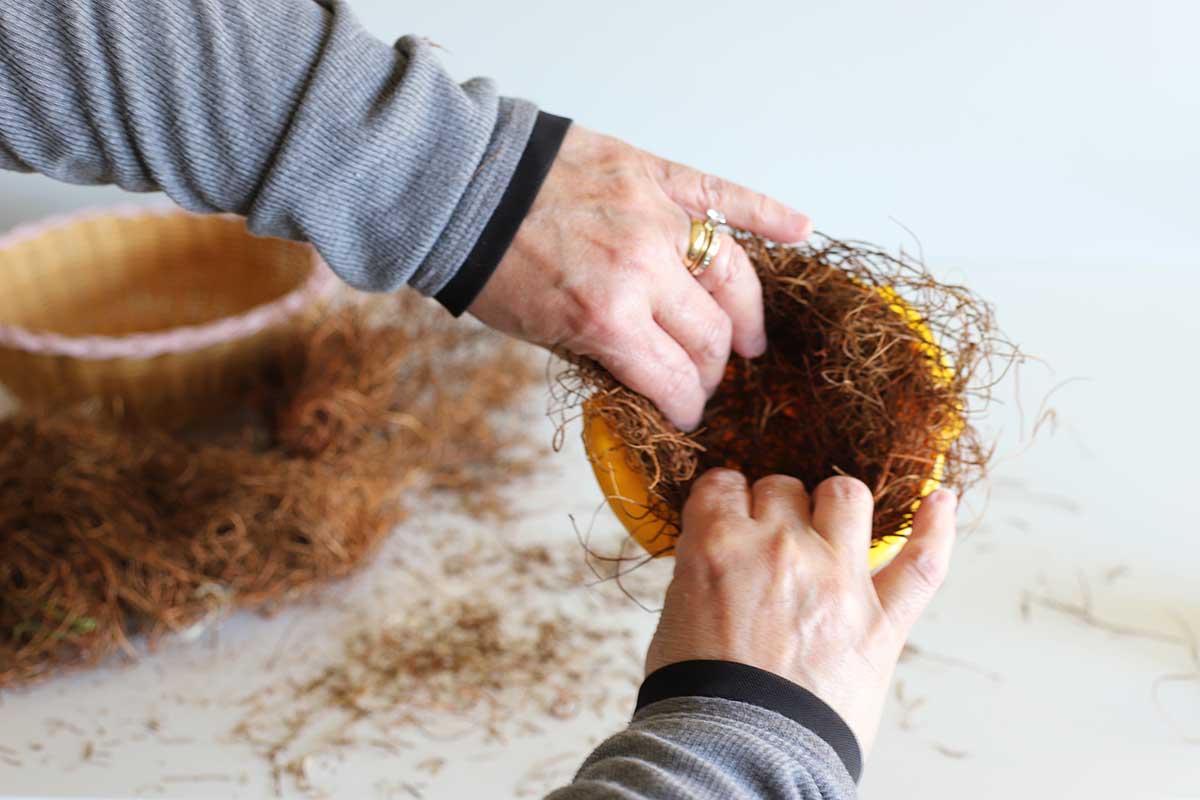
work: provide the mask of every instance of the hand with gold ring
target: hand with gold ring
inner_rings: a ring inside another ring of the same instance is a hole
[[[731,349],[748,358],[766,351],[761,285],[745,252],[721,227],[726,224],[786,243],[806,239],[812,230],[808,217],[758,193],[639,150],[619,140],[572,125],[543,186],[502,262],[469,311],[491,327],[545,346],[558,346],[596,359],[626,385],[649,398],[677,426],[688,431],[699,424],[705,402],[721,381]]]

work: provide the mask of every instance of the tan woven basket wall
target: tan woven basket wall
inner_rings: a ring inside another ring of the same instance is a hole
[[[118,416],[169,423],[190,421],[237,403],[267,357],[295,331],[298,318],[332,283],[314,250],[303,244],[249,235],[241,218],[222,215],[198,215],[172,210],[125,209],[76,215],[17,230],[0,241],[0,380],[26,405],[54,406],[94,398]]]

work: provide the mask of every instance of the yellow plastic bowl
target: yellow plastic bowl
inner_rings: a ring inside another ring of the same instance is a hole
[[[677,524],[652,514],[647,480],[632,468],[624,445],[601,416],[589,403],[584,403],[584,443],[596,478],[611,508],[633,539],[655,558],[673,553],[670,546],[678,532]],[[938,382],[949,383],[953,376],[952,366],[940,351],[931,331],[918,313],[913,309],[890,287],[880,287],[876,290],[888,301],[892,310],[906,319],[911,329],[920,337],[922,350],[929,356],[933,375]],[[946,453],[963,429],[962,418],[956,418],[941,432],[933,467],[912,507],[914,513],[923,499],[938,488],[943,477]],[[894,533],[874,541],[869,549],[869,566],[874,571],[888,562],[903,548],[912,524],[907,524]]]

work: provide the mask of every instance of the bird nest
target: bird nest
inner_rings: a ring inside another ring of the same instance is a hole
[[[741,233],[738,237],[763,283],[768,350],[757,359],[733,356],[696,432],[679,432],[647,399],[619,384],[597,361],[576,357],[559,377],[558,404],[563,411],[576,410],[585,417],[585,440],[606,493],[628,528],[652,555],[669,553],[679,532],[680,511],[694,479],[711,467],[740,469],[751,481],[776,472],[797,477],[810,489],[827,477],[844,474],[864,480],[875,496],[872,540],[908,535],[916,502],[939,484],[961,492],[983,476],[990,454],[974,424],[1013,349],[997,335],[992,307],[967,288],[937,281],[915,258],[859,243],[823,239],[801,246],[783,246]],[[614,468],[631,471],[640,484],[636,498],[615,490],[601,474]],[[588,429],[599,425],[620,444],[622,465],[600,451]]]

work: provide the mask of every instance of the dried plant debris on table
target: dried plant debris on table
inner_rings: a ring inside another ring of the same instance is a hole
[[[824,478],[843,473],[866,481],[876,499],[873,539],[904,529],[911,519],[913,504],[934,469],[936,454],[944,450],[942,484],[961,491],[981,477],[990,454],[973,425],[994,384],[1016,356],[1016,350],[997,333],[992,308],[968,289],[936,281],[920,262],[904,254],[893,255],[870,245],[825,239],[805,246],[782,246],[750,235],[738,234],[763,283],[769,350],[754,360],[733,356],[696,432],[686,435],[670,425],[647,399],[623,387],[597,361],[576,358],[558,380],[557,402],[564,419],[579,408],[598,415],[624,444],[632,469],[648,481],[652,515],[666,521],[660,535],[667,551],[678,533],[678,515],[693,479],[711,467],[737,468],[753,480],[773,472],[797,476],[811,489]],[[958,435],[947,449],[945,439],[950,431]]]
[[[312,765],[339,752],[375,748],[393,755],[415,750],[419,740],[454,741],[456,754],[545,732],[548,726],[587,713],[603,714],[617,706],[626,713],[641,675],[641,650],[633,646],[633,632],[605,611],[626,606],[618,593],[586,589],[587,572],[574,547],[514,546],[487,534],[465,537],[453,532],[430,550],[403,556],[420,563],[422,576],[433,577],[441,588],[413,602],[406,600],[383,618],[364,620],[326,664],[246,697],[244,716],[233,731],[235,740],[248,744],[269,765],[277,794],[290,787],[313,792]],[[442,757],[436,768],[414,754],[412,768],[434,774],[446,761]],[[627,691],[613,692],[614,685],[623,685]]]
[[[526,352],[490,333],[458,324],[419,298],[406,297],[330,310],[292,350],[280,356],[251,401],[256,411],[236,425],[180,432],[118,426],[85,409],[54,411],[23,410],[0,423],[0,688],[41,680],[64,668],[94,665],[118,651],[134,652],[131,638],[177,632],[235,606],[268,608],[358,568],[396,524],[436,490],[451,490],[477,515],[503,513],[498,490],[534,464],[518,433],[497,422],[536,376]]]

